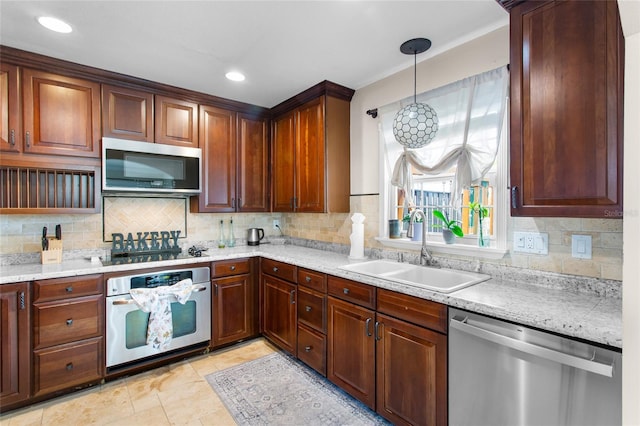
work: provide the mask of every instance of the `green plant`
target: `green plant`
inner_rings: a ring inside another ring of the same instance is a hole
[[[406,214],[401,221],[409,223],[411,215],[410,214]],[[415,220],[416,223],[420,223],[424,221],[423,220],[422,216],[418,217]]]
[[[433,215],[444,223],[444,228],[451,230],[455,235],[459,237],[463,237],[464,235],[462,228],[458,225],[459,221],[453,220],[449,220],[445,213],[438,210],[434,210]]]
[[[473,212],[478,213],[479,217],[480,221],[481,220],[485,217],[487,217],[489,213],[487,208],[482,206],[480,203],[476,202],[470,202],[469,207]]]

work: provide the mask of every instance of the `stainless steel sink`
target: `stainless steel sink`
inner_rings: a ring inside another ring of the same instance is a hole
[[[341,269],[387,280],[444,293],[449,293],[491,279],[488,275],[470,272],[428,267],[384,260],[376,260],[346,265],[339,267]]]

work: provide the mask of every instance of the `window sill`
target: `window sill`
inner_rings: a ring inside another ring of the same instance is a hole
[[[427,241],[427,246],[433,253],[452,254],[470,256],[489,259],[502,259],[509,251],[505,249],[500,249],[493,247],[480,247],[471,245],[457,244],[446,244],[443,242],[431,241]],[[376,241],[387,247],[406,250],[420,250],[422,245],[420,241],[412,241],[406,238],[392,239],[384,237],[375,237]]]

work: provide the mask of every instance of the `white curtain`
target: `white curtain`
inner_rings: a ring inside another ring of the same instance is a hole
[[[409,205],[413,205],[412,194],[412,173],[431,174],[436,175],[455,169],[455,175],[452,190],[451,205],[459,208],[462,189],[479,182],[491,167],[495,160],[499,144],[508,90],[508,70],[505,66],[500,68],[470,77],[418,95],[417,102],[427,103],[437,112],[439,120],[439,131],[433,141],[425,147],[417,149],[406,149],[395,140],[392,128],[394,117],[399,109],[413,102],[413,96],[396,103],[379,108],[381,137],[384,141],[387,168],[393,165],[391,181],[393,185],[404,189]]]

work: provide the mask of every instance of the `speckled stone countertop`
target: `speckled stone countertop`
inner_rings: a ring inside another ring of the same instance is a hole
[[[210,249],[204,257],[135,264],[105,266],[93,263],[89,260],[74,260],[52,265],[30,264],[3,266],[0,272],[0,284],[100,273],[145,269],[161,266],[167,267],[251,256],[260,256],[289,263],[306,268],[396,291],[521,324],[618,348],[622,348],[622,301],[620,297],[606,297],[606,292],[577,291],[571,288],[559,288],[546,285],[543,277],[536,283],[535,274],[525,279],[515,279],[488,272],[493,278],[485,282],[448,294],[440,293],[340,269],[344,265],[363,261],[350,260],[348,256],[338,253],[293,245],[267,245],[253,247],[241,246],[230,249]]]

